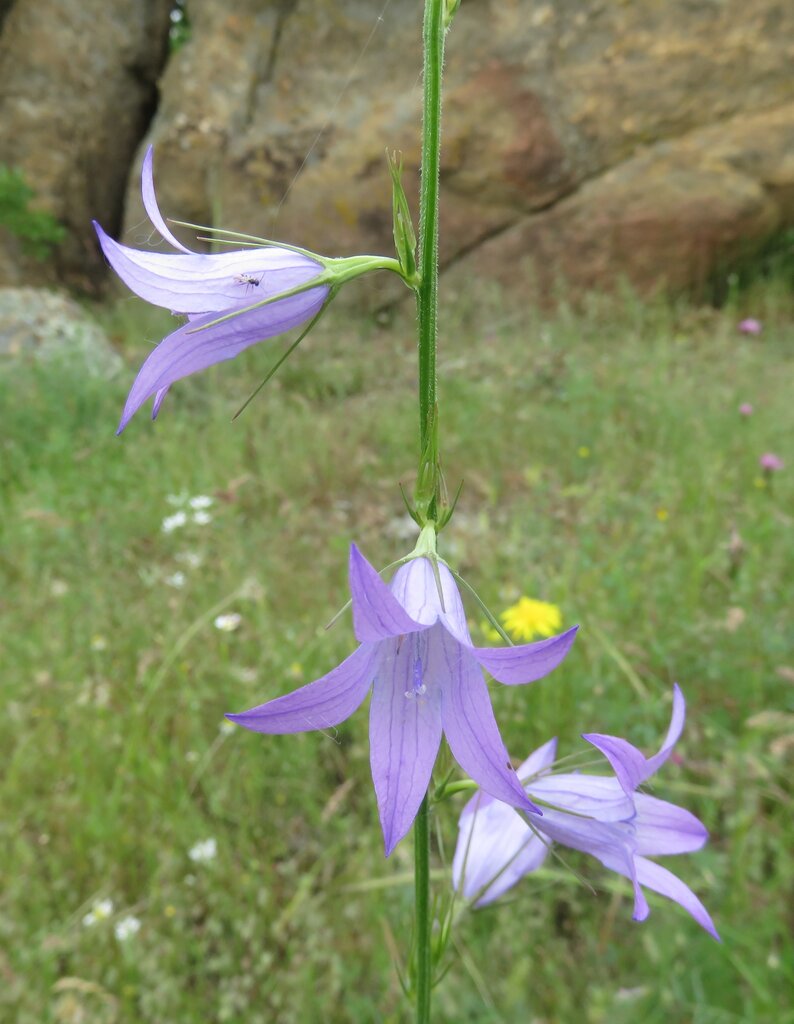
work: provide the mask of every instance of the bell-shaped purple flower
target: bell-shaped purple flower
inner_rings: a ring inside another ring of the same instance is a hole
[[[449,569],[438,563],[438,583],[430,559],[417,556],[399,569],[388,586],[356,548],[351,547],[349,571],[355,634],[361,646],[329,674],[302,688],[240,714],[226,716],[251,730],[273,734],[325,729],[344,721],[360,706],[372,686],[373,693],[370,711],[370,759],[387,857],[410,828],[429,783],[443,732],[458,763],[492,797],[534,814],[541,814],[521,787],[498,730],[482,669],[506,685],[526,684],[547,675],[564,659],[574,640],[577,626],[558,636],[535,643],[506,648],[482,649],[472,645],[460,596]]]
[[[162,340],[144,362],[128,396],[118,430],[119,434],[147,398],[156,396],[152,416],[156,416],[167,390],[175,381],[239,354],[251,345],[307,323],[318,314],[329,297],[329,285],[324,283],[263,305],[264,301],[303,286],[323,273],[324,265],[304,252],[277,246],[254,247],[209,254],[191,252],[171,233],[159,209],[154,190],[152,165],[153,153],[151,146],[145,156],[142,174],[143,205],[156,231],[179,252],[172,254],[133,249],[116,242],[95,222],[95,228],[105,257],[119,276],[132,291],[147,301],[188,317],[188,322]],[[217,323],[222,316],[238,313]]]
[[[477,906],[488,905],[543,863],[553,842],[593,855],[607,868],[629,878],[634,888],[634,920],[643,920],[650,914],[643,885],[681,904],[712,937],[719,938],[710,916],[696,895],[673,873],[648,858],[696,851],[704,845],[709,835],[700,821],[684,808],[636,791],[668,759],[684,727],[685,699],[676,684],[671,725],[660,751],[649,759],[625,739],[593,733],[584,737],[606,756],[615,775],[600,776],[578,773],[551,774],[556,752],[556,739],[535,750],[517,771],[528,797],[541,805],[544,815],[528,824],[513,808],[485,793],[476,793],[464,808],[459,823],[459,837],[453,861],[454,886]]]

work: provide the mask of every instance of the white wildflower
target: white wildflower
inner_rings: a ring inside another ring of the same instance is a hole
[[[114,926],[114,931],[116,938],[119,942],[123,942],[135,935],[139,930],[141,926],[141,920],[132,915],[127,915],[118,921]]]
[[[167,585],[176,589],[180,589],[185,586],[187,578],[184,572],[177,571],[166,577],[164,581]]]
[[[200,567],[203,561],[203,556],[197,552],[191,551],[184,551],[176,554],[175,559],[186,566],[191,569],[196,569]]]
[[[187,514],[183,511],[178,511],[173,514],[164,518],[160,527],[164,533],[170,533],[186,524],[187,520]]]
[[[242,617],[239,613],[234,612],[218,615],[214,620],[214,626],[219,630],[225,632],[233,632],[238,629],[242,621]]]
[[[227,719],[223,719],[219,725],[219,733],[223,736],[228,736],[237,729],[234,723]]]
[[[207,495],[198,495],[190,498],[188,504],[193,511],[205,510],[211,507],[214,503],[214,499]]]
[[[208,525],[212,520],[212,515],[208,512],[203,510],[199,510],[194,512],[192,519],[193,522],[198,525]]]
[[[189,850],[188,855],[192,862],[199,864],[203,864],[208,863],[215,859],[217,852],[217,841],[213,838],[209,838],[198,842]]]
[[[90,911],[83,916],[82,922],[85,927],[90,927],[102,921],[107,919],[112,915],[114,906],[112,900],[108,898],[99,900],[95,900],[92,905]]]

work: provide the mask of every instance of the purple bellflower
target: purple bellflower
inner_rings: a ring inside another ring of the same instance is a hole
[[[118,429],[119,434],[139,408],[150,396],[155,396],[152,418],[156,417],[165,394],[175,381],[239,354],[249,346],[307,322],[319,313],[330,294],[328,285],[307,290],[265,305],[253,305],[308,282],[322,274],[323,264],[300,252],[274,245],[208,254],[191,252],[172,234],[158,207],[153,184],[153,149],[148,147],[142,170],[142,194],[144,207],[156,231],[180,253],[161,253],[129,248],[111,239],[98,223],[94,224],[104,255],[117,274],[134,293],[149,302],[188,317],[188,322],[167,336],[145,359],[127,399]],[[240,314],[221,321],[218,317],[236,312]]]
[[[510,806],[478,791],[464,807],[459,823],[459,837],[453,861],[453,885],[478,907],[489,904],[542,864],[554,842],[595,856],[605,867],[629,878],[634,888],[634,920],[643,921],[649,913],[643,885],[681,904],[712,937],[719,938],[710,916],[696,895],[675,875],[648,857],[698,851],[709,837],[701,822],[684,808],[636,791],[669,758],[684,727],[685,701],[677,684],[674,690],[672,721],[660,752],[649,758],[624,739],[603,734],[588,734],[583,737],[606,757],[615,775],[600,776],[578,773],[551,774],[556,752],[556,738],[533,752],[517,771],[528,797],[542,806],[544,816],[532,818],[532,827]]]
[[[109,237],[97,222],[93,222],[103,253],[116,273],[134,293],[149,302],[188,317],[188,321],[161,341],[144,361],[127,399],[117,433],[121,432],[142,404],[154,395],[154,419],[170,386],[177,380],[234,357],[252,345],[305,324],[310,327],[343,282],[373,269],[401,270],[394,259],[363,256],[344,259],[328,259],[295,247],[269,244],[210,254],[192,252],[173,235],[160,211],[155,195],[153,179],[153,149],[148,147],[142,170],[142,194],[144,206],[154,228],[179,253],[164,253],[128,248]]]
[[[418,555],[399,568],[388,586],[353,544],[349,564],[354,631],[361,646],[329,674],[289,694],[228,718],[254,731],[275,734],[331,728],[349,717],[373,688],[370,712],[370,749],[371,767],[387,857],[409,830],[428,787],[443,732],[458,763],[490,796],[531,813],[541,813],[526,795],[511,764],[496,723],[482,668],[505,685],[525,684],[544,677],[561,663],[573,643],[577,626],[555,637],[526,645],[493,649],[473,647],[460,595],[448,567],[437,563],[438,578],[430,559]]]

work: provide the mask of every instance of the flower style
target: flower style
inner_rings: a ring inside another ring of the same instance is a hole
[[[346,719],[360,706],[372,686],[373,694],[370,711],[370,751],[371,767],[387,857],[408,832],[429,784],[443,732],[458,763],[490,796],[528,812],[541,813],[526,795],[511,764],[496,723],[481,667],[507,686],[532,682],[548,674],[563,660],[573,643],[577,626],[554,638],[527,645],[494,649],[473,647],[460,595],[448,568],[438,563],[438,578],[430,559],[418,555],[399,568],[388,586],[353,544],[350,554],[349,573],[355,635],[361,646],[327,675],[289,694],[228,718],[254,731],[275,734],[331,728]]]
[[[303,252],[280,246],[254,247],[212,254],[196,253],[185,247],[170,231],[157,205],[153,180],[153,150],[150,146],[143,162],[142,191],[144,207],[156,231],[180,253],[176,254],[144,251],[127,247],[111,239],[97,222],[93,222],[103,251],[111,266],[132,291],[149,302],[188,317],[188,322],[167,336],[146,358],[129,393],[118,429],[119,434],[139,408],[150,396],[155,396],[153,414],[155,418],[168,388],[177,380],[235,356],[252,345],[310,321],[318,314],[329,297],[330,287],[325,283],[263,305],[262,301],[296,289],[322,274],[324,263]],[[218,318],[228,314],[236,314],[225,320]]]
[[[463,810],[459,823],[459,837],[453,861],[453,885],[477,906],[489,904],[542,864],[550,849],[549,840],[595,856],[605,867],[629,878],[634,886],[634,920],[643,921],[649,913],[643,885],[681,904],[710,935],[719,938],[710,916],[695,894],[675,875],[647,857],[697,851],[707,842],[708,834],[701,822],[686,809],[636,791],[668,759],[684,727],[685,700],[677,684],[674,689],[672,721],[660,751],[649,759],[626,740],[598,733],[583,736],[607,758],[615,775],[600,776],[578,773],[550,774],[556,751],[556,738],[533,752],[517,772],[529,797],[543,806],[543,816],[528,824],[513,808],[481,792],[474,795]]]

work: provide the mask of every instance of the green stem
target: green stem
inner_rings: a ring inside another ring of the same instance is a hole
[[[419,239],[419,262],[420,284],[417,292],[419,380],[420,457],[425,453],[431,430],[437,427],[432,421],[435,415],[438,284],[438,240],[441,96],[444,44],[444,0],[426,0],[423,32],[424,76]],[[417,1024],[429,1024],[432,986],[431,923],[429,879],[429,827],[428,816],[429,798],[425,795],[414,824],[415,864],[415,912],[416,964],[415,987]],[[435,501],[433,497],[428,508],[434,519]]]
[[[424,80],[419,237],[419,268],[421,279],[417,297],[419,330],[419,398],[421,450],[424,451],[428,435],[431,414],[436,404],[436,361],[438,282],[438,230],[441,106],[441,88],[444,52],[443,0],[426,0],[423,37],[424,55]]]
[[[429,830],[428,797],[424,797],[414,823],[415,875],[416,980],[416,1024],[429,1024],[432,982],[431,937],[431,920],[429,900]]]

